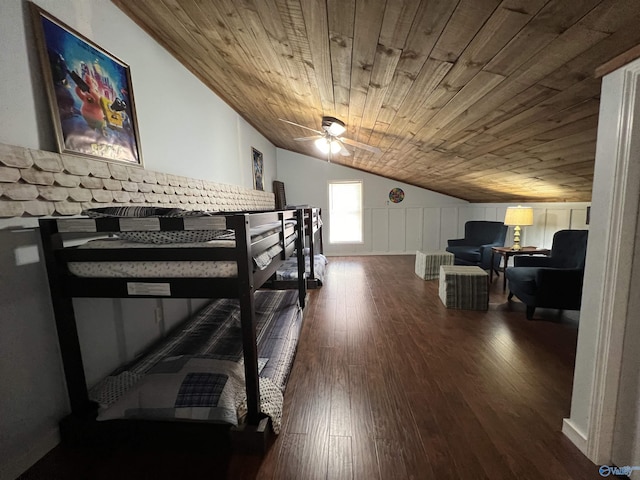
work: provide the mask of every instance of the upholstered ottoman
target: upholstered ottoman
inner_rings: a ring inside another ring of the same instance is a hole
[[[445,265],[454,265],[454,254],[444,251],[422,252],[416,251],[415,270],[416,275],[425,280],[429,280],[438,278],[440,270],[440,266]]]
[[[464,266],[444,265],[440,267],[439,284],[439,295],[444,305],[448,308],[474,310],[488,310],[488,276],[487,272],[476,266]]]

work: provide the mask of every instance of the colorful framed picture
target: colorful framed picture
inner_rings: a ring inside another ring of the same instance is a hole
[[[263,165],[263,154],[259,151],[252,147],[252,159],[253,171],[254,189],[257,190],[264,191]]]
[[[142,160],[130,71],[127,65],[31,2],[31,9],[45,84],[53,120],[59,152],[88,156],[98,159],[142,166]]]

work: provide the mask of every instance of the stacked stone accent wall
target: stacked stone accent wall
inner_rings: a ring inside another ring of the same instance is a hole
[[[269,210],[275,207],[274,193],[254,190],[147,170],[139,167],[90,159],[82,157],[30,149],[0,143],[0,217],[67,215],[79,215],[83,209],[110,206],[151,206],[213,211]]]

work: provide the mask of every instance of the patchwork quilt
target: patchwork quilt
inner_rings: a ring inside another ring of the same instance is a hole
[[[219,422],[237,425],[246,411],[246,397],[239,304],[236,299],[216,299],[206,306],[201,311],[143,357],[114,373],[90,391],[90,397],[100,405],[98,420],[124,418]],[[301,313],[297,303],[297,291],[293,290],[260,291],[255,294],[256,330],[259,359],[261,410],[271,417],[274,430],[278,434],[282,412],[283,393],[292,364],[301,324]]]

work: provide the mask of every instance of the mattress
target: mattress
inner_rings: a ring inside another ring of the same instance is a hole
[[[69,272],[80,277],[103,278],[237,278],[237,263],[233,261],[169,261],[131,261],[69,262],[68,266]],[[77,249],[136,249],[140,248],[151,249],[184,248],[235,248],[235,241],[231,235],[226,238],[221,238],[207,242],[160,244],[141,243],[115,238],[92,240],[81,245]],[[277,244],[253,257],[254,266],[260,270],[265,269],[274,257],[280,254],[283,250],[281,244]],[[271,226],[270,230],[258,232],[251,240],[256,241],[277,231]],[[287,246],[296,239],[295,233],[288,236],[285,242]]]
[[[242,341],[239,303],[234,299],[216,299],[207,305],[197,314],[143,357],[108,377],[90,391],[90,398],[100,405],[98,421],[123,418],[204,421],[236,425],[246,410]],[[256,329],[259,362],[261,401],[261,411],[271,416],[276,434],[280,427],[284,389],[293,361],[301,325],[302,314],[297,301],[297,290],[259,291],[255,293]]]
[[[275,279],[284,281],[291,280],[296,280],[298,277],[297,258],[291,257],[283,263],[282,267],[277,270]],[[326,271],[326,266],[328,262],[327,258],[321,254],[316,254],[314,257],[314,272],[315,278],[320,285],[324,284],[324,280]],[[310,256],[306,255],[305,258],[305,278],[309,278],[310,274]]]

